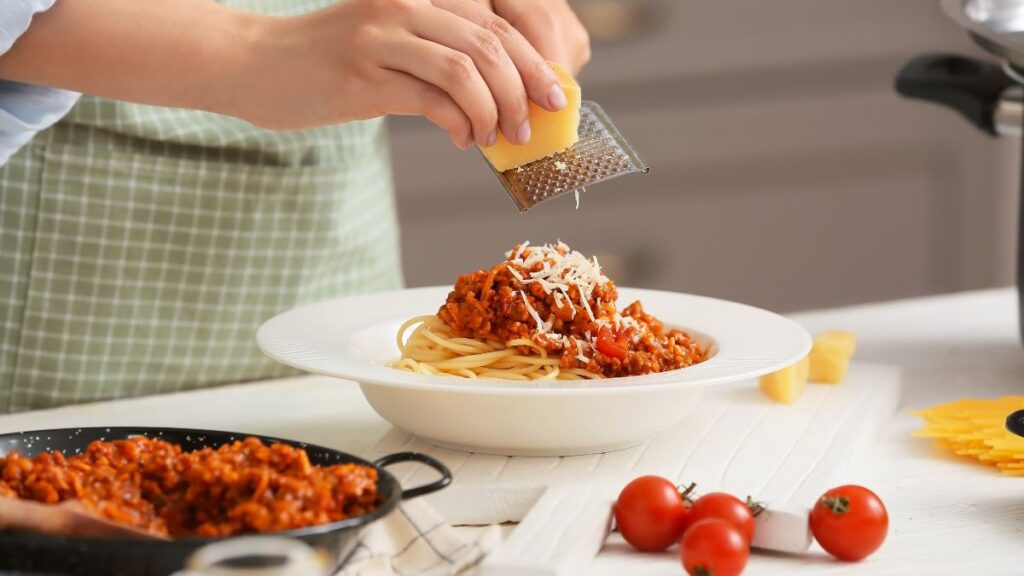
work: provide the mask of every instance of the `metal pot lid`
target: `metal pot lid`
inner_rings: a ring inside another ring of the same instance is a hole
[[[974,40],[985,49],[1005,59],[1015,67],[1024,68],[1024,1],[1018,0],[941,0],[941,6],[948,16],[969,31]]]

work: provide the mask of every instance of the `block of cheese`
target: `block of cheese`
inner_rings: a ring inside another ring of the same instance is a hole
[[[814,382],[837,384],[844,380],[856,347],[856,338],[852,332],[833,330],[820,333],[815,336],[810,356],[810,370],[809,379]]]
[[[809,525],[809,512],[806,508],[778,509],[768,508],[755,517],[755,530],[751,546],[762,549],[795,554],[805,554],[812,544],[812,535]]]
[[[801,395],[808,379],[809,367],[809,358],[805,357],[797,363],[778,371],[761,377],[759,381],[760,389],[770,397],[778,402],[789,404],[796,402]]]
[[[524,165],[569,148],[578,141],[578,130],[580,118],[581,90],[579,85],[568,72],[556,64],[549,63],[555,71],[568,103],[562,110],[551,112],[530,101],[529,106],[532,137],[526,144],[516,145],[509,142],[499,130],[495,145],[482,149],[485,157],[497,171],[501,172]]]

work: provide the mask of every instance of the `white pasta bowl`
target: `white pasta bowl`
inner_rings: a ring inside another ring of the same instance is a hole
[[[415,316],[434,313],[444,302],[451,287],[431,287],[346,297],[296,308],[267,321],[257,332],[257,344],[271,358],[301,370],[357,382],[371,407],[390,424],[436,444],[456,449],[502,455],[565,456],[617,450],[640,444],[677,423],[707,387],[756,377],[790,365],[808,354],[812,342],[807,332],[793,321],[762,309],[708,297],[662,291],[619,288],[619,308],[640,299],[646,311],[671,326],[688,331],[711,350],[710,359],[680,370],[640,376],[580,381],[506,381],[417,374],[388,367],[388,362],[398,357],[397,332],[403,322]]]

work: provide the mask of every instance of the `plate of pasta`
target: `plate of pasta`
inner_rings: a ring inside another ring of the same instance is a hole
[[[756,377],[790,365],[809,353],[811,338],[803,328],[782,316],[751,306],[698,295],[619,287],[603,273],[600,263],[560,243],[534,246],[526,242],[513,247],[494,265],[459,276],[453,285],[351,296],[295,308],[266,322],[257,332],[257,343],[270,358],[302,370],[357,382],[371,407],[389,423],[441,446],[503,455],[573,455],[623,449],[643,442],[678,422],[707,387]]]

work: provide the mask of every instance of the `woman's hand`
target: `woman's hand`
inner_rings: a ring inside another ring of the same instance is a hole
[[[464,148],[474,143],[486,146],[494,140],[498,127],[511,142],[529,141],[528,98],[551,111],[567,105],[555,73],[516,27],[473,0],[349,0],[310,14],[283,18],[244,13],[209,0],[77,0],[59,2],[51,9],[36,16],[31,27],[0,60],[0,78],[67,89],[132,102],[199,109],[235,116],[270,129],[300,129],[392,114],[423,115],[448,132],[456,145]]]
[[[566,99],[552,70],[519,31],[503,19],[471,0],[350,0],[301,17],[271,21],[255,35],[264,45],[252,63],[259,69],[241,93],[255,96],[249,100],[239,97],[239,115],[265,128],[289,129],[382,116],[386,114],[423,115],[448,132],[456,145],[464,149],[473,143],[483,146],[493,144],[498,127],[510,141],[522,143],[530,139],[527,98],[552,111],[566,106]]]
[[[478,0],[484,5],[514,26],[544,58],[559,63],[575,76],[590,59],[591,52],[589,35],[566,0]]]

